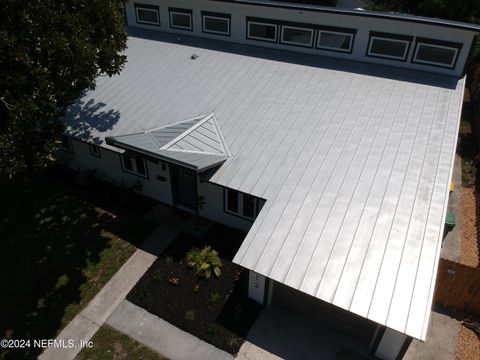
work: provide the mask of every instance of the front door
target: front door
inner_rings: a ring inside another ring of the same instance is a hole
[[[197,192],[196,173],[193,171],[182,167],[176,166],[172,166],[172,185],[173,189],[174,201],[175,205],[184,208],[194,211],[196,210],[196,200]]]

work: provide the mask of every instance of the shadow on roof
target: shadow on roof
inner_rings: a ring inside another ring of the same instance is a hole
[[[101,109],[106,108],[106,104],[102,102],[97,102],[93,99],[85,102],[82,97],[71,105],[66,112],[65,119],[69,134],[77,138],[97,144],[103,143],[102,142],[101,138],[92,134],[93,131],[98,132],[105,132],[113,128],[113,126],[120,120],[120,112],[110,109],[106,111]]]
[[[395,80],[451,89],[455,89],[460,78],[435,73],[431,73],[401,68],[358,61],[335,58],[319,55],[314,55],[256,46],[190,36],[181,34],[177,34],[127,27],[128,36],[142,39],[158,41],[175,44],[180,44],[210,50],[258,58],[295,64],[353,73],[361,75],[380,77]]]

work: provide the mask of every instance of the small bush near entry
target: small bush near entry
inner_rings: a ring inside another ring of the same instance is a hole
[[[219,256],[217,251],[213,250],[209,245],[201,250],[197,248],[193,248],[188,252],[187,257],[187,265],[193,269],[194,274],[198,277],[203,277],[207,279],[211,279],[212,273],[218,278],[221,274],[221,270],[222,262]]]
[[[214,292],[210,294],[210,296],[209,303],[213,304],[217,303],[220,299],[221,297],[219,293],[218,292]]]
[[[196,315],[194,310],[187,310],[185,313],[185,320],[192,321],[194,321],[196,319]]]

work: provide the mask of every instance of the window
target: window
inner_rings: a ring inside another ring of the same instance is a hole
[[[369,46],[367,53],[368,56],[378,57],[396,60],[406,60],[410,44],[412,38],[404,36],[398,35],[386,35],[374,33],[371,33]]]
[[[335,32],[331,31],[319,30],[318,35],[317,44],[317,48],[322,49],[328,50],[332,50],[346,52],[351,52],[352,48],[353,40],[353,34],[349,33]]]
[[[417,39],[416,47],[412,62],[417,63],[439,66],[444,67],[453,68],[456,62],[458,53],[462,46],[462,44],[439,41],[424,39]]]
[[[135,4],[136,19],[137,23],[151,25],[155,25],[160,26],[159,10],[157,6],[148,5],[140,4]]]
[[[100,158],[101,156],[100,150],[99,146],[93,144],[89,144],[89,149],[90,153],[92,156]]]
[[[282,26],[281,42],[287,44],[303,46],[311,47],[313,44],[313,40],[314,30],[312,29],[296,27],[288,26]]]
[[[239,193],[236,191],[229,189],[227,189],[227,210],[234,213],[239,213],[239,208],[238,199]]]
[[[230,189],[225,189],[225,212],[233,214],[245,218],[252,220],[255,219],[259,211],[258,208],[258,200],[256,197],[246,194],[241,193],[237,191]]]
[[[193,26],[192,25],[192,12],[191,10],[183,9],[177,9],[169,8],[170,20],[170,27],[172,28],[186,30],[192,30]]]
[[[277,28],[278,28],[276,24],[268,23],[253,21],[247,21],[247,38],[251,39],[267,41],[276,42],[277,40]]]
[[[122,154],[121,157],[122,167],[124,171],[140,176],[144,177],[148,177],[147,173],[147,169],[145,161],[145,159],[139,156],[132,155],[128,154]]]
[[[61,142],[60,148],[65,151],[67,152],[74,153],[73,147],[71,141],[71,139],[67,136],[63,136]]]
[[[202,28],[203,32],[224,35],[230,36],[230,15],[225,14],[211,13],[202,12]]]

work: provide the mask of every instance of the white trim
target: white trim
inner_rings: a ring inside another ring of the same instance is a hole
[[[349,33],[340,32],[323,30],[319,30],[318,33],[317,38],[317,42],[316,47],[319,49],[326,49],[344,52],[351,52],[353,44],[353,34]],[[350,48],[346,49],[336,47],[320,45],[320,41],[321,35],[322,33],[326,33],[333,34],[348,36],[350,38],[349,47]]]
[[[242,218],[252,221],[255,220],[258,214],[257,212],[258,208],[258,198],[254,196],[249,194],[245,194],[237,190],[229,188],[224,188],[224,209],[226,213],[235,215]],[[244,213],[244,196],[246,195],[252,197],[254,201],[253,213],[253,217],[246,216]],[[237,198],[238,212],[233,211],[228,209],[228,192],[231,191],[237,193]]]
[[[401,60],[406,60],[408,48],[409,48],[409,43],[411,43],[407,40],[395,39],[386,37],[372,36],[370,38],[368,50],[368,55],[381,57],[383,58],[387,58]],[[404,53],[402,57],[389,55],[378,53],[372,53],[371,50],[374,40],[388,41],[393,42],[402,43],[406,45],[404,51]]]
[[[171,28],[187,30],[193,30],[193,18],[191,13],[189,12],[169,11],[170,22],[170,26]],[[174,25],[172,15],[177,15],[188,16],[190,20],[190,26],[188,27],[178,25]]]
[[[159,26],[160,24],[160,17],[159,10],[157,9],[147,8],[139,6],[136,6],[135,8],[136,18],[136,22],[140,24],[156,25]],[[157,18],[157,22],[152,22],[143,20],[139,20],[139,17],[138,10],[149,11],[155,12]]]
[[[283,25],[282,24],[281,29],[280,43],[285,44],[290,44],[298,46],[308,47],[312,47],[315,33],[314,34],[314,29],[308,28],[296,27],[287,25]],[[310,41],[308,45],[307,44],[293,41],[286,41],[283,39],[284,35],[284,30],[285,28],[290,29],[307,31],[311,33]]]
[[[271,42],[277,42],[278,32],[278,25],[276,24],[268,23],[253,21],[247,21],[247,38],[249,39],[253,39]],[[253,36],[250,33],[250,25],[252,24],[270,26],[275,28],[275,34],[274,39],[267,38],[263,37]]]
[[[445,67],[450,68],[454,66],[458,53],[458,48],[445,46],[438,45],[429,43],[419,42],[416,45],[415,54],[414,52],[413,62],[417,63],[428,64],[432,65]],[[452,50],[454,51],[454,55],[451,63],[449,64],[424,60],[419,60],[417,57],[420,46],[426,46],[434,48],[438,48],[443,49]]]
[[[230,19],[226,17],[213,16],[209,15],[202,15],[202,31],[206,33],[211,33],[225,35],[230,35]],[[227,31],[225,32],[210,30],[206,29],[205,26],[205,18],[211,18],[211,19],[227,21]]]
[[[120,154],[122,165],[122,170],[125,172],[141,177],[148,179],[148,174],[147,163],[144,157],[140,156],[131,156],[127,154],[123,153],[124,154]],[[137,166],[136,162],[138,158],[139,159],[143,162],[143,165],[145,170],[145,174],[138,172]],[[129,157],[131,160],[132,170],[127,169],[125,165],[125,157]]]

